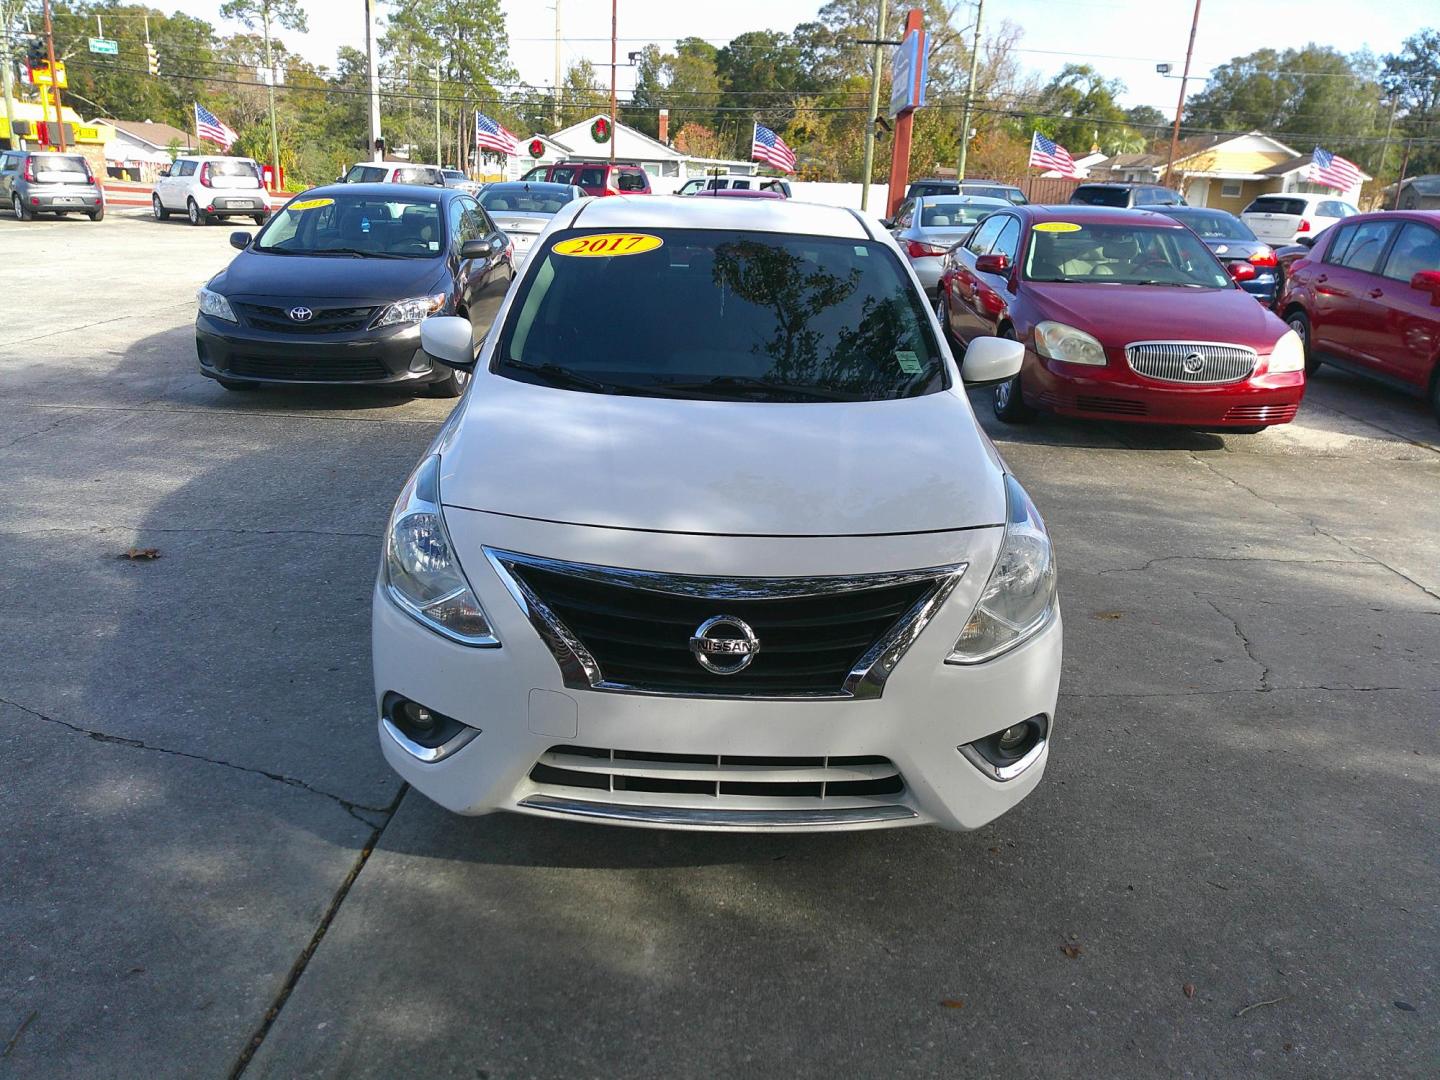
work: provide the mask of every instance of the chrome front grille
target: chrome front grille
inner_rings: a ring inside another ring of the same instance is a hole
[[[1126,347],[1127,362],[1132,370],[1146,377],[1164,381],[1195,384],[1214,384],[1234,382],[1248,378],[1254,372],[1258,357],[1254,350],[1236,345],[1196,342],[1152,342],[1132,343]]]
[[[569,562],[488,549],[489,561],[551,650],[568,688],[637,693],[738,698],[871,698],[880,697],[887,676],[964,574],[965,564],[860,576],[797,578],[727,578],[669,574]],[[713,619],[730,624],[733,639],[736,624],[754,634],[753,653],[745,663],[702,660],[696,642]]]

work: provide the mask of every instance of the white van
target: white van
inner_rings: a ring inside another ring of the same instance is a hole
[[[705,190],[724,190],[729,189],[746,190],[751,189],[776,191],[788,198],[793,197],[789,182],[778,178],[754,175],[747,176],[737,175],[698,177],[686,181],[674,194],[681,195],[693,195]]]
[[[252,217],[257,225],[266,221],[270,208],[270,201],[263,183],[261,166],[253,159],[215,156],[180,156],[162,173],[152,189],[151,205],[154,218],[163,221],[173,213],[184,213],[192,225],[206,225],[219,218],[238,216]]]

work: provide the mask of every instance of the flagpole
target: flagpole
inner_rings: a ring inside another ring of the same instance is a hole
[[[195,152],[198,154],[200,150],[200,139],[198,109],[199,109],[198,102],[192,102],[192,120],[194,125],[195,137]]]

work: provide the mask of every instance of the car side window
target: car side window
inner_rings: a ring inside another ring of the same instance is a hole
[[[605,168],[599,167],[595,168],[584,168],[580,170],[579,179],[575,182],[582,186],[595,187],[605,186]]]
[[[1007,215],[996,215],[987,218],[982,222],[966,245],[966,249],[977,256],[989,253],[993,244],[1008,220],[1013,220]]]
[[[467,198],[456,200],[462,206],[461,232],[462,240],[483,239],[494,230],[483,210],[474,200]]]
[[[1344,251],[1331,261],[1348,268],[1367,273],[1375,273],[1379,266],[1381,257],[1390,239],[1398,228],[1396,223],[1380,221],[1370,221],[1355,226],[1354,233]]]
[[[1408,283],[1415,273],[1426,270],[1440,270],[1440,233],[1430,227],[1413,222],[1408,222],[1403,225],[1387,258],[1383,271],[1385,277]]]
[[[646,178],[642,169],[623,169],[618,172],[617,189],[621,191],[643,191],[646,186]]]
[[[1328,246],[1323,259],[1324,263],[1339,264],[1341,259],[1354,235],[1357,226],[1343,226],[1336,225],[1329,228],[1335,232]]]
[[[1002,254],[1006,256],[1012,266],[1015,262],[1017,257],[1020,237],[1020,227],[1018,219],[1008,215],[1003,215],[1004,223],[998,236],[991,249],[990,254]]]
[[[916,203],[915,199],[906,198],[899,206],[893,219],[895,229],[904,228],[909,226],[912,216],[912,212]]]

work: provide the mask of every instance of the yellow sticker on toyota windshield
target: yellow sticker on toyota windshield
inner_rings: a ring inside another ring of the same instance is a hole
[[[1077,223],[1058,221],[1049,221],[1035,224],[1032,229],[1037,232],[1066,233],[1080,231],[1082,227]]]
[[[304,211],[319,208],[334,204],[333,198],[314,198],[316,199],[303,200],[289,204],[286,209],[293,211]]]
[[[655,250],[663,246],[663,240],[657,236],[646,234],[618,233],[602,233],[568,239],[557,243],[551,249],[555,254],[571,256],[594,257],[607,257],[639,254]]]

